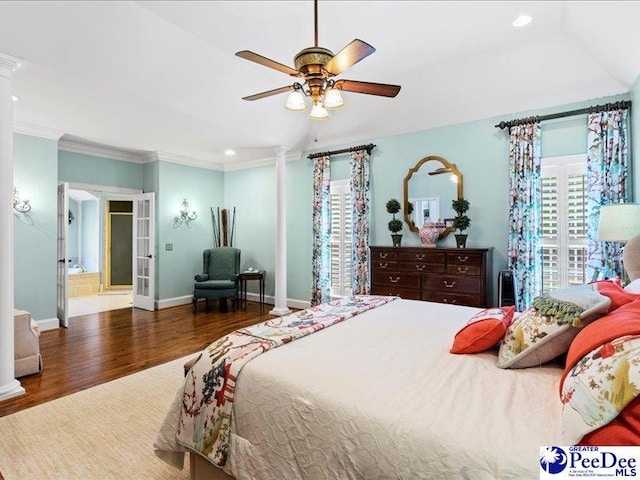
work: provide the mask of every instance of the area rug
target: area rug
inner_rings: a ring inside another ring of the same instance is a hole
[[[184,470],[180,471],[166,464],[154,455],[153,442],[176,391],[182,384],[184,363],[195,355],[191,354],[183,358],[0,418],[0,470],[5,480],[46,479],[122,479],[181,480],[189,478],[188,458]]]

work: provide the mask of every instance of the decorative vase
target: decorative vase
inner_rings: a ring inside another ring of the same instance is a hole
[[[401,246],[401,244],[402,234],[393,234],[391,235],[393,246],[396,247]]]
[[[466,246],[467,234],[455,234],[456,243],[458,248],[466,248]]]
[[[437,241],[440,235],[446,228],[445,222],[441,222],[425,222],[419,232],[419,234],[423,247],[431,248],[435,248],[437,245]]]

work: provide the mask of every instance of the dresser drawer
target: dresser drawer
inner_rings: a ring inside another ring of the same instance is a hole
[[[387,250],[372,250],[371,257],[371,262],[375,262],[380,260],[395,261],[397,258],[397,252],[391,248]]]
[[[446,259],[445,253],[441,252],[431,251],[425,248],[426,249],[417,250],[406,252],[398,252],[398,260],[402,261],[427,263],[444,264]]]
[[[463,265],[457,264],[459,265],[447,265],[447,274],[479,276],[482,274],[482,266],[477,266]]]
[[[443,303],[476,307],[486,307],[485,303],[485,299],[477,295],[467,295],[445,292],[432,292],[422,291],[422,300]]]
[[[388,271],[398,271],[398,264],[396,261],[382,260],[374,260],[372,259],[371,263],[371,267],[373,271],[379,271],[383,270]]]
[[[398,264],[399,268],[398,269],[403,272],[432,273],[445,273],[445,264],[432,264],[420,262],[399,262]]]
[[[374,271],[372,273],[372,286],[380,286],[405,287],[419,289],[420,287],[420,274],[415,274],[394,272]]]
[[[459,252],[461,253],[447,253],[447,261],[448,265],[466,265],[481,266],[483,263],[483,254],[478,253]]]
[[[398,296],[403,299],[420,300],[420,290],[400,287],[390,286],[373,286],[371,289],[371,295]]]
[[[482,282],[481,278],[458,275],[440,275],[434,274],[423,279],[423,290],[443,292],[449,292],[469,294],[476,294],[482,292]]]

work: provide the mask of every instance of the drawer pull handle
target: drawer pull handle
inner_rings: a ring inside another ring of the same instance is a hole
[[[449,304],[447,303],[456,304],[457,301],[455,299],[450,302],[445,298],[443,299],[443,303],[447,304]]]
[[[463,274],[467,273],[468,269],[468,267],[463,267],[465,268],[459,267],[458,268],[458,273],[462,273]]]
[[[379,263],[379,268],[382,269],[386,269],[388,267],[388,263]]]
[[[399,276],[395,278],[395,279],[390,276],[389,279],[391,283],[398,283],[400,279],[400,277]]]
[[[458,261],[462,262],[463,263],[467,261],[468,261],[469,257],[467,256],[462,257],[458,255],[457,257]]]
[[[388,257],[388,253],[379,253],[379,258],[384,259],[386,259]]]
[[[454,281],[451,282],[451,284],[447,283],[447,282],[445,279],[443,282],[445,287],[448,288],[452,288],[454,287],[456,282]]]
[[[424,254],[417,254],[415,255],[417,260],[424,260],[426,255]]]
[[[416,265],[416,269],[419,271],[424,271],[425,267],[425,265]]]

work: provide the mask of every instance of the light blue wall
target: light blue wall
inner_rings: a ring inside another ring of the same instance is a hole
[[[143,164],[88,155],[60,150],[59,154],[58,177],[61,182],[69,182],[84,183],[128,188],[141,189],[143,184]]]
[[[156,227],[158,247],[156,251],[156,291],[157,299],[170,299],[193,294],[194,274],[202,272],[202,250],[213,247],[213,231],[210,208],[224,207],[224,176],[222,172],[161,161],[155,167],[158,174],[158,186],[156,196]],[[185,224],[174,226],[174,219],[178,214],[183,198],[186,198],[199,217],[188,228]],[[149,170],[149,184],[153,183],[153,172]],[[166,250],[167,243],[173,244],[173,251]]]
[[[69,197],[68,202],[69,211],[73,214],[74,219],[68,226],[66,241],[67,253],[67,257],[70,261],[68,265],[72,265],[80,263],[79,252],[79,223],[80,219],[78,203],[73,199]]]
[[[493,247],[494,302],[496,298],[497,271],[506,268],[508,209],[508,133],[494,126],[501,120],[579,109],[591,105],[629,99],[629,94],[585,101],[532,112],[522,112],[507,116],[381,138],[363,139],[353,144],[372,142],[377,145],[371,156],[371,245],[392,245],[387,225],[391,217],[384,208],[389,198],[403,199],[403,181],[408,171],[422,158],[428,155],[438,155],[457,165],[463,177],[464,196],[470,201],[471,207],[467,214],[472,220],[467,247]],[[311,277],[311,241],[312,163],[305,155],[300,161],[287,162],[287,292],[290,299],[306,300],[310,299]],[[542,156],[568,155],[586,152],[586,115],[545,122],[542,131]],[[270,192],[263,192],[264,185],[273,182],[273,169],[261,167],[227,173],[225,177],[227,188],[233,190],[239,185],[259,186],[259,193],[266,194],[263,201],[251,203],[256,209],[251,218],[272,218],[276,200]],[[275,238],[275,225],[264,226],[259,240],[243,246],[243,256],[265,257],[274,253],[270,239]],[[332,158],[332,180],[348,179],[348,154]],[[404,227],[403,245],[420,245],[419,236]],[[439,244],[454,248],[456,239],[450,236]],[[337,145],[326,149],[342,148],[350,145]]]
[[[236,221],[234,246],[241,249],[241,266],[243,270],[249,267],[265,270],[265,289],[266,295],[274,295],[275,253],[276,195],[276,187],[275,166],[271,165],[244,170],[227,172],[224,176],[225,194],[224,207],[228,209],[231,218],[234,206],[236,211]],[[247,291],[258,292],[257,282],[248,282]]]
[[[100,244],[99,215],[98,200],[86,200],[81,203],[81,223],[82,257],[79,262],[85,267],[87,272],[100,272]]]
[[[51,319],[56,317],[57,219],[57,141],[18,134],[14,134],[14,182],[21,195],[31,200],[32,210],[27,214],[15,214],[14,229],[14,278],[15,286],[14,303],[16,308],[29,311],[36,320]]]

